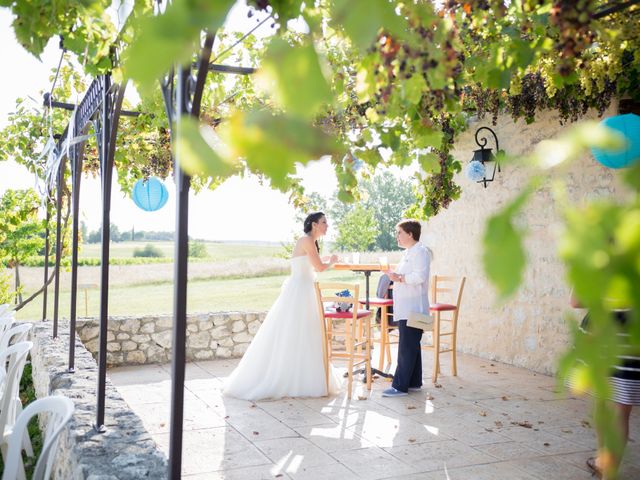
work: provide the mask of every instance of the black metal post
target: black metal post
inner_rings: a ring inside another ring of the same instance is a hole
[[[186,322],[187,290],[188,248],[188,197],[190,185],[190,178],[181,168],[179,151],[174,151],[174,167],[176,187],[176,215],[174,289],[174,321],[172,354],[172,404],[170,424],[169,471],[169,479],[181,479],[184,390],[186,354]],[[177,113],[174,124],[177,131],[180,127],[181,115],[188,113],[187,104],[189,70],[179,69],[177,73],[176,99]]]
[[[59,275],[62,250],[61,213],[62,207],[62,195],[64,179],[65,160],[63,158],[60,163],[58,172],[57,185],[57,199],[56,206],[57,210],[56,215],[56,246],[55,269],[54,298],[53,338],[57,338],[58,336],[59,293]]]
[[[43,302],[43,306],[42,321],[46,321],[47,311],[48,282],[48,274],[49,252],[50,248],[49,241],[49,232],[50,216],[48,192],[47,195],[47,200],[45,204],[46,214],[45,237],[44,267],[44,279]]]
[[[108,302],[109,280],[110,212],[113,157],[109,155],[109,147],[111,114],[109,90],[111,86],[111,78],[109,74],[102,77],[102,102],[99,137],[100,141],[99,150],[101,166],[102,196],[101,269],[99,336],[98,367],[97,408],[95,429],[100,432],[104,432],[106,384],[106,350],[108,327]]]
[[[69,336],[69,364],[68,371],[72,374],[75,370],[75,339],[77,304],[77,289],[78,267],[78,250],[79,212],[80,190],[82,166],[82,153],[80,148],[73,146],[69,152],[72,178],[72,205],[73,211],[72,246],[71,285],[71,294]]]

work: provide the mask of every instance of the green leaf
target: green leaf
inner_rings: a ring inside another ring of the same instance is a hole
[[[420,148],[433,147],[437,148],[441,146],[442,142],[443,134],[441,131],[423,126],[420,121],[413,122],[413,131],[415,138],[415,147]]]
[[[266,77],[268,88],[272,87],[273,93],[287,111],[304,118],[311,118],[315,116],[322,105],[331,103],[333,97],[329,86],[323,74],[316,51],[310,41],[300,45],[293,46],[277,36],[270,43],[260,74]]]
[[[205,130],[210,127],[200,127],[197,120],[189,116],[183,116],[180,121],[176,142],[176,150],[178,154],[179,163],[184,170],[191,175],[203,175],[213,177],[225,177],[234,173],[236,169],[229,159],[225,159],[215,150],[221,150],[223,146],[219,143],[217,144],[212,132]]]
[[[501,211],[491,217],[487,222],[483,240],[483,261],[485,273],[496,288],[501,299],[506,299],[516,291],[522,280],[526,258],[522,243],[523,231],[514,225],[514,217],[520,210],[533,190],[533,184],[530,184],[526,189]]]
[[[214,2],[203,0],[176,0],[167,7],[164,14],[151,17],[144,17],[136,23],[140,32],[132,45],[124,52],[124,69],[125,75],[139,83],[143,90],[149,90],[157,80],[161,78],[174,64],[188,62],[195,48],[199,44],[201,31],[205,28],[215,32],[222,25],[231,6],[235,3],[234,0],[218,0]]]
[[[295,163],[305,163],[325,155],[344,155],[345,149],[337,138],[322,131],[301,118],[283,114],[276,116],[265,110],[248,112],[237,112],[226,122],[220,128],[221,137],[227,141],[232,150],[231,157],[242,157],[253,171],[262,172],[272,180],[273,186],[285,190],[289,183],[288,177],[295,173]]]
[[[335,0],[332,15],[333,22],[337,27],[342,27],[355,46],[363,53],[375,39],[380,29],[385,29],[395,36],[401,38],[406,37],[406,25],[404,20],[396,14],[394,4],[386,0]]]
[[[417,74],[412,76],[403,83],[403,95],[405,99],[410,103],[414,105],[418,104],[420,102],[423,93],[427,88],[426,82],[421,74]]]
[[[418,160],[423,170],[427,172],[435,174],[440,173],[441,170],[440,159],[437,154],[431,152],[419,155]]]

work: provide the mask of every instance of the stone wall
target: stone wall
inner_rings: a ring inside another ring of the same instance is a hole
[[[133,412],[107,377],[105,411],[105,433],[97,433],[94,428],[96,420],[96,402],[97,364],[76,335],[75,342],[75,373],[68,373],[68,350],[69,344],[68,325],[60,324],[60,337],[52,339],[52,322],[34,323],[32,334],[34,345],[31,352],[32,374],[35,389],[38,399],[49,395],[63,395],[74,401],[75,409],[72,419],[61,434],[52,475],[52,479],[69,480],[136,480],[144,478],[158,479],[167,477],[167,463],[166,459],[144,427],[141,421]]]
[[[218,313],[192,314],[187,316],[187,361],[239,357],[243,355],[265,317],[266,313],[248,312],[222,312]],[[158,363],[168,363],[171,357],[173,315],[151,315],[139,317],[110,317],[108,323],[107,346],[107,361],[110,366]],[[94,355],[98,352],[99,332],[98,319],[90,318],[77,321],[77,333],[87,349]]]
[[[502,165],[502,173],[496,172],[495,181],[485,188],[468,180],[462,172],[454,179],[463,189],[461,198],[425,224],[423,236],[434,252],[433,273],[466,275],[467,279],[460,316],[458,350],[547,373],[555,372],[557,358],[568,346],[568,330],[565,317],[568,307],[569,288],[565,280],[565,272],[556,252],[558,235],[561,228],[559,213],[551,192],[551,183],[557,179],[565,180],[569,200],[577,202],[598,198],[622,198],[627,194],[615,172],[601,166],[588,153],[570,166],[550,172],[546,184],[536,192],[518,220],[528,231],[525,247],[528,263],[522,286],[514,297],[501,304],[496,302],[493,289],[483,271],[481,245],[486,219],[520,192],[531,176],[531,168],[521,162]],[[471,159],[473,150],[477,149],[473,136],[479,126],[490,126],[497,134],[501,148],[511,155],[527,155],[540,140],[558,136],[570,126],[561,126],[556,115],[548,112],[539,116],[533,124],[528,125],[523,121],[514,122],[510,117],[500,117],[497,126],[491,126],[490,120],[473,123],[456,143],[453,155],[465,165]],[[617,108],[611,108],[604,116],[617,115]],[[492,138],[487,146],[493,147]],[[594,113],[589,118],[598,118]]]

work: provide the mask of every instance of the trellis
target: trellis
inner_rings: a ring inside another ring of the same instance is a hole
[[[71,121],[57,142],[56,151],[61,156],[56,177],[56,238],[53,329],[53,336],[58,337],[59,274],[62,251],[61,217],[65,164],[65,158],[69,159],[72,181],[72,238],[70,332],[68,373],[75,372],[75,331],[77,316],[77,282],[80,187],[86,135],[92,125],[97,136],[100,168],[102,204],[100,308],[99,320],[98,373],[95,431],[105,432],[105,411],[109,278],[109,257],[111,189],[116,140],[120,116],[125,115],[139,115],[140,112],[123,111],[122,106],[126,85],[113,83],[110,73],[95,78],[78,106],[54,100],[45,96],[45,105],[74,111]],[[191,178],[180,167],[179,153],[174,152],[174,175],[176,186],[176,215],[174,289],[174,322],[172,346],[172,380],[169,459],[169,478],[180,478],[182,459],[182,442],[186,348],[187,283],[188,253],[188,198]],[[196,63],[188,66],[179,66],[171,70],[160,82],[173,143],[183,115],[199,118],[206,77],[209,71],[245,75],[255,73],[255,68],[232,66],[209,63],[215,35],[207,32]],[[47,319],[48,235],[45,251],[45,276],[43,321]],[[246,35],[229,47],[234,48]]]

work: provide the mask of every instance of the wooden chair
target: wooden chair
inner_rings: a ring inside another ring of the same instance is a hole
[[[346,312],[338,311],[333,307],[335,302],[345,302],[346,297],[340,297],[335,294],[345,289],[350,291],[353,299],[359,299],[359,285],[350,283],[320,282],[315,282],[319,313],[321,317],[324,337],[323,348],[327,385],[329,387],[329,362],[333,359],[347,359],[348,391],[348,397],[351,398],[354,372],[355,367],[363,364],[365,369],[367,390],[371,390],[371,311],[358,309],[358,300],[355,301],[350,311]],[[333,342],[337,339],[344,339],[344,349],[337,349]]]
[[[423,345],[422,349],[434,351],[434,368],[431,380],[435,383],[440,372],[440,353],[452,352],[452,375],[457,376],[456,350],[457,332],[457,324],[463,290],[467,277],[458,277],[434,275],[431,279],[431,295],[430,312],[434,317],[431,345]],[[445,312],[451,312],[451,318],[445,318],[441,316]],[[441,342],[444,336],[445,343]],[[447,301],[452,303],[443,303]]]
[[[380,309],[380,316],[381,320],[378,327],[379,333],[378,338],[372,337],[372,343],[380,343],[379,363],[378,370],[383,371],[387,371],[390,367],[392,363],[390,345],[399,343],[396,341],[390,341],[389,332],[397,328],[397,326],[390,326],[389,321],[393,314],[389,312],[389,307],[393,307],[393,299],[385,297],[383,298],[377,297],[369,298],[369,307],[376,307]],[[366,306],[366,299],[360,299],[359,303]],[[392,289],[393,285],[388,288]]]

